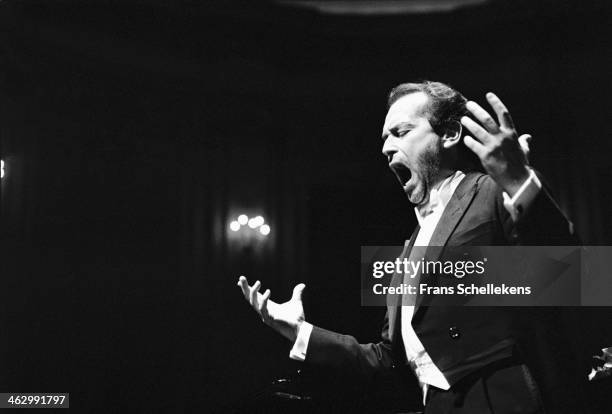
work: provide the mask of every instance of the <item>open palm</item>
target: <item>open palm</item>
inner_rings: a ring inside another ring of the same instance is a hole
[[[271,293],[268,288],[262,295],[259,291],[261,287],[260,281],[256,281],[251,287],[246,277],[240,276],[237,285],[240,287],[245,298],[261,317],[262,321],[287,338],[294,342],[300,325],[305,319],[302,301],[302,293],[305,287],[305,284],[299,284],[294,287],[292,297],[288,301],[279,304],[269,299]]]

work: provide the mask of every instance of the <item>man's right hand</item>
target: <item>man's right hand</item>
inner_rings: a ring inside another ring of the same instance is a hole
[[[305,284],[299,284],[294,287],[293,294],[290,300],[284,303],[279,304],[269,299],[271,291],[268,288],[262,295],[259,291],[261,287],[260,281],[256,281],[251,287],[245,277],[240,275],[237,285],[240,287],[245,298],[261,317],[262,321],[284,336],[292,342],[295,342],[300,325],[305,319],[302,301],[302,293],[305,287]]]

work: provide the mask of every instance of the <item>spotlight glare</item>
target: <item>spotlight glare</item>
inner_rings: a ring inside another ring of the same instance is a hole
[[[230,229],[235,232],[239,230],[240,228],[240,223],[237,221],[232,221],[230,224]]]
[[[267,236],[270,232],[270,226],[266,224],[263,224],[259,229],[260,233],[265,236]]]
[[[252,220],[254,220],[255,226],[258,227],[264,224],[264,218],[261,216],[257,216]]]
[[[240,225],[246,225],[249,220],[248,216],[244,214],[242,214],[238,217],[237,221],[239,224]]]
[[[0,178],[3,178],[5,174],[4,167],[4,161],[2,160],[0,160]]]
[[[248,220],[248,226],[253,229],[256,229],[254,228],[258,227],[257,222],[255,218],[252,218]]]

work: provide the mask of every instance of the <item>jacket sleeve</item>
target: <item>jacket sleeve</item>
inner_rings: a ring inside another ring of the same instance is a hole
[[[484,190],[495,193],[497,215],[504,228],[504,232],[509,244],[532,246],[579,245],[579,240],[575,233],[572,222],[567,218],[554,198],[550,189],[546,184],[544,179],[540,174],[536,173],[543,185],[539,193],[532,201],[516,223],[513,220],[503,204],[503,191],[488,175],[483,184]]]
[[[579,245],[579,240],[575,233],[573,224],[564,214],[547,187],[543,186],[540,192],[528,208],[524,215],[514,226],[514,237],[520,241],[520,244],[527,245],[551,246],[558,245]]]
[[[389,337],[388,316],[386,316],[382,331],[382,341],[377,343],[361,344],[352,336],[340,334],[314,326],[309,342],[308,349],[305,362],[338,370],[350,375],[357,375],[369,378],[383,370],[392,368],[394,361]]]

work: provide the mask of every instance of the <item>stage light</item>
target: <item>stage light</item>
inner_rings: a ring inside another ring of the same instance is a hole
[[[230,219],[229,227],[231,235],[230,237],[234,240],[242,240],[248,243],[263,242],[266,236],[270,234],[271,229],[269,225],[265,224],[264,216],[260,215],[250,217],[245,214],[239,214],[237,217],[235,216]]]
[[[0,178],[3,178],[5,174],[5,170],[4,161],[2,160],[0,160]]]

